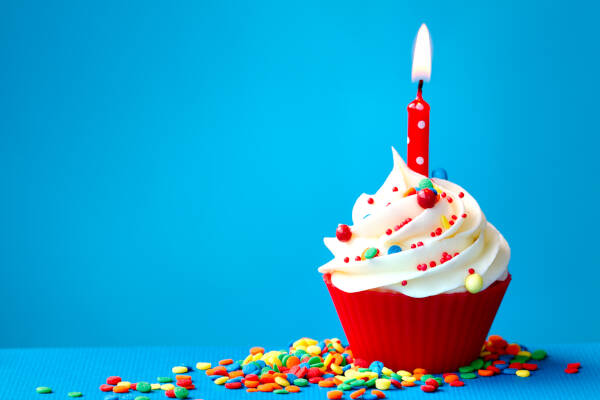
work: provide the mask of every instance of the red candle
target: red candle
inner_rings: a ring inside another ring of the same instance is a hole
[[[416,41],[413,55],[412,80],[419,82],[417,96],[407,107],[408,113],[407,158],[407,164],[412,170],[428,177],[429,171],[429,124],[430,106],[422,99],[422,90],[424,81],[429,81],[431,73],[431,46],[429,32],[424,23],[419,30]]]

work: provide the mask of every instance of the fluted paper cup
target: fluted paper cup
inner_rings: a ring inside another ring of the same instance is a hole
[[[324,279],[336,309],[354,356],[370,362],[378,360],[395,371],[402,369],[411,371],[417,368],[424,368],[431,373],[436,373],[456,371],[460,366],[467,365],[479,356],[483,344],[511,279],[510,275],[503,281],[497,281],[481,292],[474,294],[467,292],[447,294],[440,294],[423,298],[413,298],[400,293],[390,291],[370,290],[353,293],[347,293],[333,286],[330,274],[325,274]]]

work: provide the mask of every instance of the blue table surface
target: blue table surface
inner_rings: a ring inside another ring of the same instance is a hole
[[[242,359],[247,353],[247,348],[237,347],[149,347],[145,348],[60,348],[0,349],[0,399],[68,399],[67,392],[79,391],[84,394],[84,399],[104,399],[107,393],[99,392],[99,385],[105,382],[106,376],[117,375],[131,382],[141,381],[156,382],[157,376],[172,376],[171,367],[178,365],[195,366],[198,361],[210,361],[214,364],[222,358]],[[465,387],[456,388],[445,385],[433,394],[427,394],[415,387],[388,391],[388,398],[408,399],[432,396],[436,398],[487,399],[529,399],[533,398],[560,399],[600,398],[596,380],[600,373],[600,343],[527,346],[531,350],[542,348],[550,355],[544,360],[538,362],[539,368],[528,378],[505,375],[489,378],[479,378],[465,381]],[[280,396],[270,393],[247,393],[243,390],[229,390],[215,384],[201,371],[190,371],[197,389],[190,392],[190,399],[255,399],[276,398]],[[326,399],[326,389],[311,385],[300,393],[287,395],[299,399]],[[568,362],[581,362],[582,368],[578,374],[566,374],[564,370]],[[38,394],[35,389],[39,386],[50,386],[53,394]],[[167,399],[162,390],[147,394],[152,399]],[[134,392],[127,398],[133,399],[141,393]]]

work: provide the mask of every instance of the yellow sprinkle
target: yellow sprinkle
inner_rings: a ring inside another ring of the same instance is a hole
[[[414,382],[416,381],[416,377],[412,376],[402,376],[402,381],[410,382]]]
[[[392,370],[386,367],[385,366],[382,370],[382,373],[387,376],[392,376],[390,375],[394,372]]]
[[[442,215],[441,218],[441,223],[444,229],[446,230],[450,229],[451,226],[448,221],[446,217],[447,216]]]
[[[255,354],[252,358],[252,361],[256,361],[260,360],[263,356],[263,353],[259,353]]]
[[[281,377],[276,377],[275,380],[276,383],[284,387],[286,387],[290,385],[290,383],[285,379]]]
[[[481,357],[484,357],[491,354],[491,352],[489,351],[482,351],[480,354]]]
[[[483,280],[481,276],[477,273],[472,273],[474,274],[469,274],[465,279],[465,286],[468,291],[473,294],[480,292],[483,287]]]
[[[171,383],[167,383],[160,386],[160,389],[165,391],[170,390],[175,388],[175,386]]]
[[[390,388],[391,382],[390,380],[386,379],[377,379],[375,383],[376,388],[380,390],[387,390]]]
[[[330,369],[335,373],[338,375],[341,375],[343,372],[342,368],[338,365],[334,364],[331,364]]]
[[[151,390],[156,390],[160,389],[161,385],[160,383],[152,383],[151,386]]]
[[[206,370],[211,368],[212,366],[212,364],[208,362],[199,362],[196,364],[196,368],[199,370]]]
[[[172,368],[172,372],[175,374],[179,374],[188,372],[188,368],[184,366],[177,366]]]
[[[408,371],[404,370],[400,370],[396,372],[398,373],[397,374],[403,377],[406,376],[412,376],[412,373]]]
[[[328,368],[333,360],[333,355],[330,353],[328,353],[324,360],[324,367]]]
[[[333,346],[335,350],[339,353],[343,353],[344,351],[344,347],[338,342],[333,342]]]
[[[117,383],[117,386],[122,387],[130,388],[131,386],[131,382],[125,381],[121,381]]]
[[[310,354],[313,355],[318,355],[321,353],[321,349],[319,346],[315,345],[312,345],[308,346],[306,351]]]
[[[242,365],[246,365],[252,361],[252,359],[253,355],[251,354],[250,354],[243,360]]]
[[[526,351],[522,350],[517,353],[517,356],[522,356],[531,357],[531,353],[528,351]]]
[[[516,371],[516,375],[520,377],[529,377],[530,375],[530,371],[528,370],[524,370],[518,370]]]
[[[215,379],[214,383],[218,385],[222,385],[226,383],[226,381],[230,378],[226,376],[222,376],[222,377]]]
[[[351,369],[349,369],[344,372],[344,375],[349,378],[356,378],[359,373],[358,372],[358,371]]]

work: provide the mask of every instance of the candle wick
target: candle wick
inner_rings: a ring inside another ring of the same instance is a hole
[[[418,98],[422,98],[422,90],[424,81],[423,80],[419,80],[418,86],[417,97]]]

